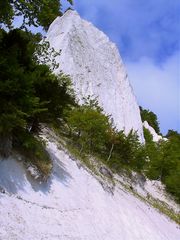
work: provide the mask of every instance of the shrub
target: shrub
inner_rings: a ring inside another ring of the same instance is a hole
[[[156,143],[150,142],[146,144],[146,148],[149,159],[147,170],[147,176],[152,179],[159,180],[160,180],[165,184],[167,191],[168,191],[174,195],[176,199],[180,202],[180,190],[179,192],[180,186],[179,187],[180,179],[180,134],[176,133],[177,134],[171,134],[169,137],[168,141],[163,141]]]
[[[41,174],[44,176],[49,176],[49,175],[51,172],[52,166],[52,162],[48,153],[45,149],[45,144],[35,136],[29,133],[28,131],[20,129],[16,129],[13,133],[14,140],[13,143],[13,148],[23,155],[25,158],[26,162],[31,163],[31,164],[36,166]]]
[[[101,108],[98,105],[96,101],[97,100],[93,101],[90,100],[81,106],[79,106],[75,108],[70,112],[68,117],[67,118],[67,123],[77,143],[80,145],[81,151],[90,151],[88,152],[95,151],[93,152],[100,151],[104,147],[108,132],[111,127],[111,123],[109,121],[109,116],[104,115]]]

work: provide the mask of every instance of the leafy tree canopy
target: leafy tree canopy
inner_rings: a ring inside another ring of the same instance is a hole
[[[1,24],[5,24],[7,27],[12,28],[12,24],[14,17],[18,16],[22,16],[23,20],[22,27],[33,25],[34,26],[43,26],[45,30],[47,30],[52,21],[59,15],[62,15],[62,8],[61,1],[59,0],[17,0],[2,0],[4,1],[0,1],[0,22]],[[73,4],[73,0],[66,0],[71,4]]]
[[[140,143],[138,139],[138,135],[132,131],[126,136],[123,131],[118,132],[109,116],[105,115],[102,108],[100,108],[96,99],[92,100],[88,98],[83,105],[73,109],[70,113],[67,122],[70,128],[74,138],[75,142],[80,145],[80,152],[89,150],[90,152],[99,155],[105,159],[107,164],[116,171],[122,168],[122,165],[128,165],[137,170],[139,170],[143,168],[145,157],[144,147]]]
[[[51,72],[57,65],[54,59],[56,52],[46,44],[38,44],[41,39],[40,34],[34,35],[26,30],[28,26],[42,26],[46,31],[50,24],[58,15],[62,15],[61,1],[57,0],[52,1],[48,0],[5,0],[0,2],[0,99],[1,103],[0,114],[0,151],[2,155],[6,156],[11,153],[12,143],[12,136],[16,135],[17,129],[29,130],[38,125],[39,121],[51,121],[56,118],[62,118],[64,109],[68,107],[74,102],[74,96],[71,96],[70,88],[70,79],[62,74],[56,76]],[[19,16],[18,20],[23,20],[20,28],[27,31],[17,30],[13,30],[13,20]],[[8,33],[3,30],[4,26],[10,30]],[[45,64],[51,63],[51,67]],[[71,0],[66,1],[72,4]],[[50,58],[52,61],[48,62]]]
[[[111,124],[109,120],[109,116],[104,115],[102,110],[98,105],[97,101],[93,100],[87,99],[86,103],[81,106],[78,107],[73,109],[70,113],[68,119],[67,117],[67,122],[70,127],[77,137],[77,140],[80,144],[83,149],[86,146],[90,151],[94,149],[98,149],[102,147],[106,138],[108,132],[111,127]]]
[[[1,103],[0,114],[0,132],[4,132],[11,131],[14,127],[19,126],[24,126],[26,121],[25,120],[28,116],[32,115],[39,110],[39,98],[34,95],[34,91],[33,82],[36,77],[37,73],[35,70],[35,65],[32,59],[34,48],[30,41],[31,35],[19,30],[14,30],[8,33],[7,34],[4,30],[0,30],[0,91],[0,99]]]
[[[168,133],[166,135],[167,138],[171,138],[175,137],[179,138],[180,136],[180,134],[178,132],[171,129],[172,130],[168,130]]]
[[[62,74],[58,76],[54,75],[46,65],[39,65],[34,58],[34,54],[36,47],[38,38],[31,33],[16,29],[7,33],[3,30],[0,30],[0,99],[1,103],[0,114],[0,132],[11,132],[12,129],[16,127],[26,127],[28,119],[33,119],[41,116],[42,114],[44,120],[61,117],[65,106],[74,102],[74,97],[72,96],[69,88],[70,84],[70,79]]]
[[[152,178],[150,179],[161,180],[165,185],[167,190],[174,195],[179,202],[180,202],[180,152],[180,134],[174,131],[170,130],[169,132],[168,139],[167,141],[163,141],[156,143],[149,141],[146,145],[147,154],[149,158],[147,172],[148,177]]]

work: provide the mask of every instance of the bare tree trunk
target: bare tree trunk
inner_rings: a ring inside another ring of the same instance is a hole
[[[82,143],[81,148],[79,152],[80,156],[83,150],[83,145]]]
[[[91,138],[90,137],[89,144],[89,154],[93,153],[92,152],[92,149],[93,143]]]
[[[12,135],[10,133],[6,134],[1,133],[0,136],[0,155],[5,158],[9,157],[12,151]]]
[[[81,130],[78,130],[78,140],[80,138],[81,134]]]
[[[114,144],[112,144],[109,154],[107,161],[108,163],[110,159],[111,158],[114,147]]]
[[[67,123],[67,126],[69,131],[68,135],[70,136],[68,137],[72,137],[72,129]]]
[[[29,133],[30,132],[36,133],[39,132],[40,128],[38,118],[34,118],[31,125],[29,129]]]
[[[158,179],[160,181],[162,181],[163,174],[164,168],[165,157],[163,157],[161,165],[160,175]]]

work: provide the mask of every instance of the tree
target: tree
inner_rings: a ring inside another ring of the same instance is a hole
[[[147,145],[147,153],[149,157],[148,168],[147,174],[151,179],[160,180],[165,184],[167,190],[175,196],[178,201],[180,201],[180,193],[179,189],[180,175],[179,171],[180,167],[180,135],[176,131],[175,135],[174,133],[170,135],[168,140],[166,141],[161,141],[157,143],[152,143]]]
[[[147,145],[153,143],[153,137],[149,130],[144,127],[143,126],[143,131],[146,144]]]
[[[111,128],[111,124],[109,120],[109,116],[104,115],[102,110],[98,105],[97,101],[95,100],[87,100],[85,104],[76,108],[75,108],[71,111],[67,120],[67,122],[81,147],[81,151],[86,149],[87,150],[92,151],[92,150],[96,151],[100,150],[104,146],[106,138],[108,132]]]
[[[70,79],[66,76],[62,75],[58,76],[54,75],[46,65],[39,65],[34,58],[34,53],[36,49],[37,41],[37,37],[31,33],[16,29],[6,33],[4,30],[0,29],[0,99],[1,103],[0,114],[0,127],[1,149],[4,153],[9,152],[5,146],[11,147],[10,140],[12,136],[12,132],[17,128],[26,128],[29,123],[31,123],[31,127],[37,123],[38,118],[44,121],[51,121],[56,118],[62,117],[63,109],[74,102],[74,97],[70,94],[69,83]]]
[[[48,66],[44,65],[37,65],[38,71],[39,74],[34,83],[34,87],[36,96],[39,98],[41,106],[45,107],[48,111],[42,111],[36,114],[30,118],[28,122],[29,122],[31,129],[31,130],[36,132],[39,128],[39,122],[44,123],[55,121],[59,118],[64,118],[64,114],[67,110],[71,109],[71,107],[75,105],[75,98],[71,83],[70,77],[61,73],[59,75],[55,75],[51,73]]]
[[[52,1],[48,0],[22,0],[18,1],[14,0],[5,0],[0,2],[0,29],[4,26],[12,30],[13,26],[13,21],[15,17],[20,17],[22,20],[21,29],[26,29],[26,31],[15,30],[8,33],[1,29],[0,30],[0,72],[1,76],[0,83],[0,98],[1,102],[0,117],[0,152],[4,155],[9,155],[12,145],[12,133],[17,128],[26,128],[29,123],[34,125],[38,118],[44,113],[46,117],[51,118],[57,109],[56,117],[61,115],[63,107],[74,100],[70,97],[69,90],[66,84],[63,82],[64,76],[57,77],[51,73],[50,68],[39,64],[37,56],[40,50],[44,49],[45,44],[37,45],[40,40],[40,35],[34,35],[28,32],[26,27],[31,26],[42,26],[46,31],[52,22],[57,16],[62,15],[61,1],[57,0]],[[46,97],[43,96],[42,87],[45,83],[49,86],[49,91],[46,90]],[[50,94],[51,88],[56,89],[56,97]],[[61,102],[57,102],[58,94],[62,95]],[[45,57],[43,64],[46,64],[47,62]],[[72,4],[72,0],[66,0],[71,4]],[[56,64],[52,62],[53,68]],[[49,110],[49,115],[47,114],[47,110]],[[57,105],[55,110],[55,104]]]
[[[19,30],[14,30],[8,33],[7,34],[4,30],[0,30],[0,76],[1,74],[0,89],[1,112],[0,119],[0,132],[4,132],[11,131],[13,127],[20,126],[24,126],[26,121],[25,119],[30,115],[32,115],[39,110],[39,99],[34,93],[33,83],[37,73],[36,71],[32,71],[34,68],[34,64],[32,58],[34,48],[30,41],[31,35]]]
[[[165,137],[168,138],[178,137],[177,138],[179,137],[179,133],[178,132],[171,129],[172,130],[168,130],[168,132]]]
[[[171,193],[176,199],[180,204],[180,164],[178,161],[178,164],[176,168],[176,169],[171,170],[169,175],[165,178],[164,182],[166,186],[167,191]]]
[[[0,22],[1,24],[5,24],[7,27],[12,28],[12,24],[14,17],[18,16],[22,16],[23,20],[22,26],[21,27],[31,26],[32,25],[37,27],[38,26],[43,26],[45,30],[47,30],[49,26],[56,17],[62,15],[62,8],[61,1],[57,0],[18,0],[20,1],[14,0],[4,0],[0,2],[0,10],[1,8],[0,17]],[[73,4],[73,0],[67,0],[71,5]]]
[[[144,148],[139,141],[137,133],[131,130],[127,136],[125,135],[123,131],[117,132],[115,133],[115,137],[113,140],[114,145],[113,150],[113,152],[108,164],[114,169],[117,171],[121,170],[122,166],[128,166],[128,167],[136,170],[137,171],[142,170],[145,160],[145,155]]]
[[[10,150],[12,144],[10,142],[12,130],[17,127],[25,127],[27,117],[34,114],[35,112],[39,111],[39,98],[34,95],[33,83],[36,73],[32,72],[33,64],[32,58],[33,50],[33,45],[29,42],[31,34],[26,33],[19,30],[15,30],[8,33],[7,34],[4,30],[0,30],[0,93],[1,108],[0,109],[0,127],[1,149],[1,153],[4,155],[8,154]]]
[[[166,171],[164,174],[162,181],[164,182],[168,191],[174,195],[176,199],[180,202],[180,134],[176,132],[173,132],[175,133],[170,136],[169,137],[167,142],[166,140],[165,150],[164,148],[165,159],[166,157],[165,167],[164,167]]]
[[[47,63],[47,56],[41,56],[41,62],[39,62],[39,53],[45,50],[44,54],[48,53],[52,54],[51,57],[55,55],[53,49],[47,49],[45,44],[38,44],[41,39],[40,34],[34,35],[26,30],[28,26],[42,26],[46,31],[52,22],[57,16],[62,15],[61,2],[57,0],[52,1],[48,0],[5,0],[0,2],[0,99],[1,103],[0,114],[0,154],[6,157],[10,154],[13,145],[12,141],[15,133],[17,139],[17,133],[31,129],[38,125],[38,120],[51,121],[55,118],[62,117],[63,109],[74,101],[74,100],[69,91],[69,79],[66,83],[67,76],[62,75],[56,76],[50,71],[57,65],[53,59],[52,61],[52,67],[42,65]],[[17,30],[9,31],[13,29],[13,21],[16,16],[23,20],[20,28],[27,31]],[[7,27],[9,32],[8,33],[1,29]],[[27,138],[30,138],[31,134],[26,134]],[[56,95],[51,94],[53,89]],[[68,2],[72,4],[72,0],[67,0]],[[45,86],[43,93],[43,86]],[[22,134],[18,136],[21,138]],[[34,138],[34,143],[36,142]]]

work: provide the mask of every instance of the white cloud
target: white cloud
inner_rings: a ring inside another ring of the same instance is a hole
[[[125,58],[136,60],[143,56],[161,58],[161,54],[166,56],[172,53],[169,51],[175,51],[178,46],[177,45],[180,33],[179,22],[179,12],[180,4],[179,0],[175,0],[171,1],[167,0],[147,0],[149,1],[140,0],[136,1],[132,0],[116,0],[110,1],[106,0],[75,0],[75,8],[80,12],[81,16],[94,23],[99,28],[103,30],[112,40],[116,42]]]
[[[161,129],[164,134],[169,129],[174,129],[180,131],[180,52],[176,52],[173,56],[169,57],[162,65],[156,65],[152,59],[148,58],[142,58],[136,62],[127,62],[127,67],[129,74],[130,80],[135,92],[140,105],[151,110],[157,114],[160,124]]]
[[[118,46],[122,57],[127,66],[133,87],[141,105],[155,112],[158,116],[162,131],[165,132],[169,129],[173,128],[180,131],[180,108],[177,103],[180,102],[179,89],[180,74],[178,71],[178,60],[179,42],[180,30],[179,26],[180,22],[179,14],[180,0],[150,0],[146,1],[142,0],[115,0],[111,1],[107,0],[75,0],[75,8],[80,14],[84,18],[91,22],[106,33]]]

